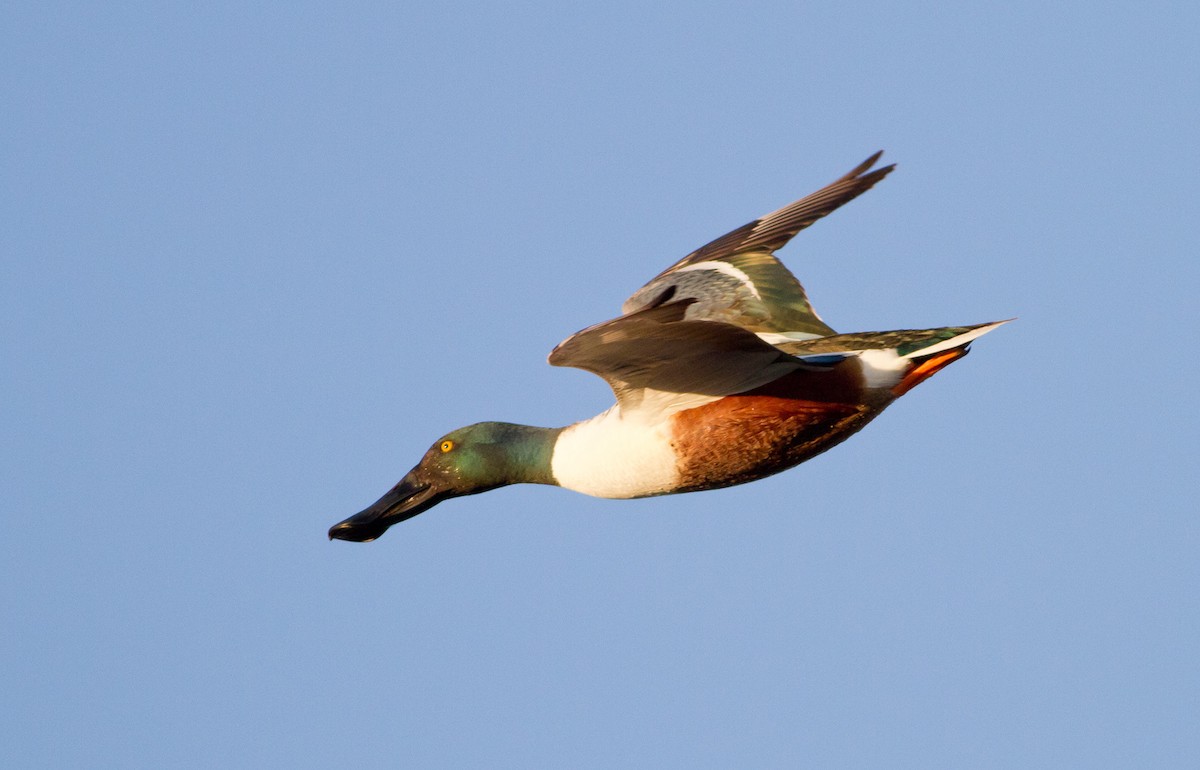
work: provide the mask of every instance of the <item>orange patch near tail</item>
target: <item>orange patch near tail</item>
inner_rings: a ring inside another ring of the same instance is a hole
[[[900,397],[954,361],[966,355],[970,349],[968,344],[933,355],[922,361],[911,369],[897,385],[893,386],[892,391],[896,397]]]

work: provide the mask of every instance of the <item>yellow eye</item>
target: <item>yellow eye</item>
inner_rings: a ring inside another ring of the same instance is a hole
[[[443,440],[440,445],[440,449],[442,453],[448,453],[453,449],[455,445],[452,440]]]

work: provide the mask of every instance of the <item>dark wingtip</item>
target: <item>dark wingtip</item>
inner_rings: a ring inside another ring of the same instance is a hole
[[[880,149],[838,180],[834,184],[850,181],[856,182],[858,191],[850,199],[869,189],[893,171],[897,167],[894,163],[872,170],[872,166],[880,159],[884,151]]]
[[[862,178],[864,179],[869,178],[876,181],[891,172],[896,167],[894,163],[874,170],[867,173],[883,155],[884,150],[879,150],[873,154],[861,163],[838,179],[835,183]]]
[[[841,178],[842,180],[855,178],[861,175],[873,166],[881,157],[884,151],[881,149],[873,154]]]

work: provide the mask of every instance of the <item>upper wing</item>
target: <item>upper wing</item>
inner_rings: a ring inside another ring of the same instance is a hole
[[[687,310],[687,319],[722,321],[754,332],[799,333],[806,336],[823,336],[835,333],[813,311],[801,284],[772,254],[801,230],[869,189],[893,169],[894,164],[871,171],[883,151],[875,154],[841,178],[812,194],[720,237],[683,258],[658,275],[624,303],[622,312],[629,314],[649,306],[667,290],[674,286],[673,297],[697,300]]]
[[[655,405],[660,409],[698,396],[715,397],[742,392],[765,384],[807,364],[764,341],[751,332],[729,324],[709,321],[684,320],[685,312],[697,301],[689,298],[672,302],[664,294],[659,301],[645,308],[580,331],[558,345],[548,357],[551,365],[581,368],[603,377],[612,387],[623,410],[636,409],[647,390],[659,392],[666,401]]]

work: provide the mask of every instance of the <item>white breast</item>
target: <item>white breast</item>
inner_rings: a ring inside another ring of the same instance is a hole
[[[596,417],[567,427],[560,435],[555,446],[551,463],[552,473],[560,486],[588,495],[607,498],[633,498],[665,493],[677,487],[679,478],[675,455],[666,432],[667,423],[652,424],[635,418],[624,419],[618,407],[614,407]]]

